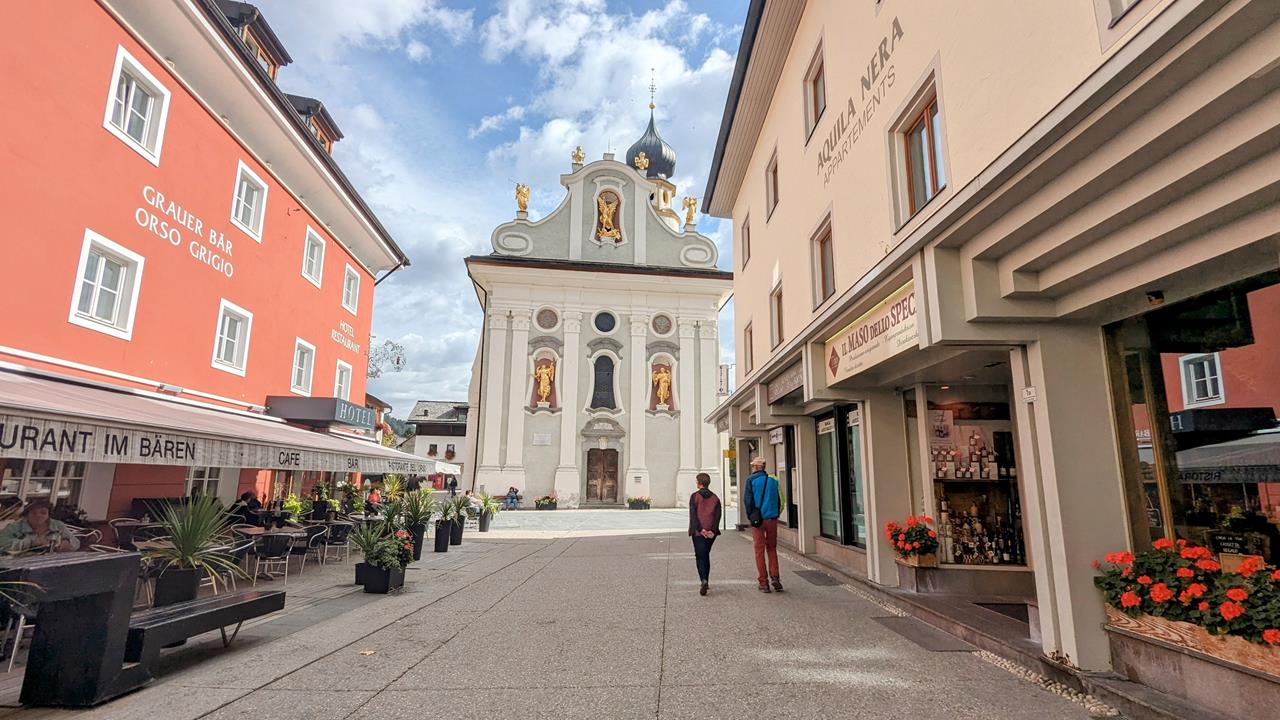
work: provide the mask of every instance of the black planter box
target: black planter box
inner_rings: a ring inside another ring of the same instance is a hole
[[[417,525],[409,528],[409,532],[411,536],[413,548],[412,553],[413,560],[417,561],[421,559],[426,529],[426,525]]]
[[[451,530],[453,522],[437,522],[434,541],[434,551],[438,553],[441,552],[447,552],[450,544],[451,536]]]
[[[557,503],[545,503],[543,504],[536,504],[535,507],[538,510],[557,510]]]
[[[492,520],[495,515],[491,512],[484,512],[479,516],[478,523],[478,531],[483,533],[489,531]]]
[[[365,593],[385,594],[393,590],[403,587],[404,581],[404,570],[400,568],[388,570],[364,563],[357,563],[356,570],[358,581],[363,585]]]
[[[450,534],[450,545],[459,545],[462,543],[465,521],[461,519],[457,519],[453,521]]]
[[[161,572],[155,579],[154,596],[154,606],[158,607],[193,600],[197,598],[200,583],[205,573],[202,569],[191,569],[169,568]]]

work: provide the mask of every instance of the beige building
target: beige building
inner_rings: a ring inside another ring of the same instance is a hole
[[[1137,650],[1107,623],[1091,563],[1110,551],[1146,548],[1158,537],[1214,544],[1217,518],[1239,508],[1269,542],[1253,551],[1274,565],[1280,540],[1280,453],[1242,460],[1236,442],[1269,454],[1280,385],[1257,380],[1280,368],[1235,369],[1268,338],[1268,292],[1280,267],[1280,3],[1266,1],[1088,0],[933,3],[898,0],[756,0],[751,2],[703,209],[733,222],[737,390],[706,418],[737,441],[739,473],[752,455],[763,455],[789,489],[783,537],[801,551],[935,609],[951,603],[954,617],[971,617],[985,595],[1018,617],[988,633],[1015,656],[1036,647],[1053,669],[1117,670],[1166,692],[1227,714],[1244,713],[1247,693],[1280,689],[1273,681],[1255,689],[1240,672],[1205,694],[1142,674]],[[936,517],[942,542],[937,569],[902,568],[881,532],[911,513]]]

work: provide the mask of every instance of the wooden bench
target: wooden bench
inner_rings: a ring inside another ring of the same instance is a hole
[[[161,648],[216,629],[222,634],[223,646],[229,646],[236,636],[243,622],[283,609],[285,602],[285,591],[244,590],[153,608],[135,613],[131,616],[125,655],[125,662],[139,662],[149,666],[158,658]],[[225,628],[233,625],[234,629],[229,637]]]

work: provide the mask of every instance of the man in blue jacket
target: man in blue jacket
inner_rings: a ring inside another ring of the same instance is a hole
[[[778,480],[766,472],[764,458],[756,457],[751,462],[752,474],[746,479],[742,501],[752,528],[755,557],[758,574],[759,591],[766,593],[782,590],[777,552],[777,530],[781,507]],[[769,565],[766,569],[766,554]]]

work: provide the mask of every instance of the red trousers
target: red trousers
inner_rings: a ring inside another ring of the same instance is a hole
[[[778,519],[766,519],[760,527],[752,528],[754,550],[758,576],[758,584],[763,585],[767,584],[770,578],[778,578],[780,575],[777,551],[777,537]],[[766,554],[768,562],[768,568],[766,568]]]

